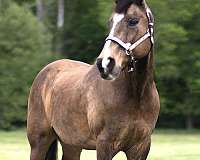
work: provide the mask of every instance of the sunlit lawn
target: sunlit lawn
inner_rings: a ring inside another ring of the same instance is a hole
[[[200,160],[200,131],[191,131],[193,132],[186,131],[164,130],[160,131],[160,130],[154,133],[152,141],[152,146],[148,160]],[[29,147],[28,143],[26,139],[26,134],[24,130],[18,130],[20,131],[8,132],[0,131],[0,160],[28,160],[29,158]],[[96,160],[96,155],[95,151],[83,151],[81,156],[81,160]],[[123,153],[119,153],[114,159],[115,160],[126,160],[126,158],[124,154]]]

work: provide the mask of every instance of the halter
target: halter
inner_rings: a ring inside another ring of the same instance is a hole
[[[134,55],[131,54],[135,48],[143,42],[148,38],[150,38],[152,47],[154,43],[154,39],[153,35],[154,31],[154,22],[152,18],[151,17],[152,13],[150,9],[147,6],[146,8],[146,15],[148,19],[148,28],[145,34],[134,43],[126,43],[121,40],[118,38],[114,36],[110,36],[110,35],[106,38],[105,42],[109,40],[110,40],[116,43],[122,47],[123,48],[124,48],[126,52],[125,52],[127,56],[129,56],[131,60],[130,64],[130,68],[129,72],[135,71],[134,70],[136,61]]]

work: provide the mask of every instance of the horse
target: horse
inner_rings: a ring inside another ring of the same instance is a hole
[[[62,160],[79,160],[82,149],[97,150],[97,160],[111,160],[120,150],[125,153],[128,160],[146,160],[150,149],[151,141],[151,136],[155,127],[158,118],[160,105],[158,92],[154,80],[153,28],[154,22],[153,15],[145,0],[117,0],[115,6],[113,13],[109,22],[110,26],[110,31],[100,54],[92,66],[82,62],[66,59],[58,60],[49,64],[41,70],[35,79],[32,85],[28,101],[27,130],[27,135],[31,149],[30,160],[55,160],[57,152],[57,142],[60,142],[63,151]]]

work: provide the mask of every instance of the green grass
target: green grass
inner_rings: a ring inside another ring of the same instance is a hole
[[[200,158],[200,131],[187,131],[165,130],[159,130],[154,133],[152,140],[152,145],[148,160],[199,160]],[[28,160],[29,158],[29,146],[26,138],[26,134],[24,130],[20,130],[18,131],[8,132],[0,131],[0,160],[14,160],[12,159],[21,160]],[[81,155],[81,160],[95,160],[96,158],[96,152],[94,151],[83,151]],[[114,160],[126,160],[125,154],[121,153],[120,153],[116,156],[115,156]]]

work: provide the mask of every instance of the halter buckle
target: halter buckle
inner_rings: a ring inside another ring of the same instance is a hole
[[[130,66],[130,69],[128,71],[129,73],[134,71],[135,69],[135,65],[136,61],[134,57],[129,54],[129,55],[131,59],[130,64],[129,68]]]
[[[131,56],[130,51],[131,50],[126,50],[126,54],[127,56]]]

